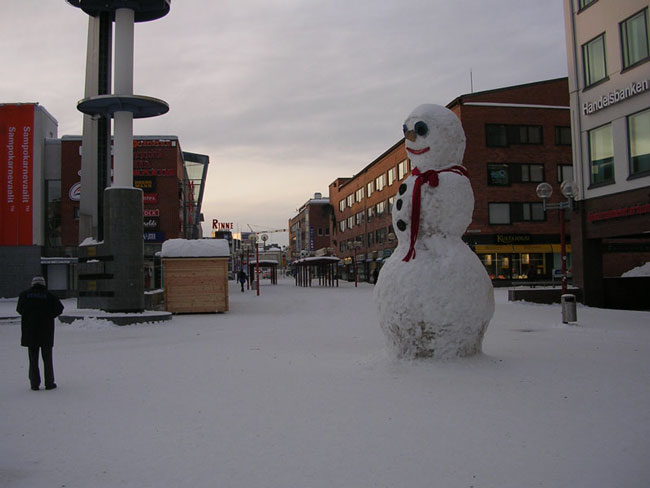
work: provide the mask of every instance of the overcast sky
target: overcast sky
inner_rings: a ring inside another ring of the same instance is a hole
[[[459,95],[471,92],[470,71],[474,92],[567,76],[563,0],[172,0],[170,14],[158,21],[136,24],[134,93],[163,99],[171,106],[168,115],[134,122],[135,135],[178,135],[183,150],[209,155],[210,166],[203,206],[206,235],[212,219],[235,223],[237,230],[286,228],[288,219],[317,191],[327,196],[329,183],[338,177],[352,176],[401,139],[402,121],[415,106],[427,102],[445,105]],[[40,102],[59,122],[59,136],[80,134],[82,118],[75,105],[83,96],[87,27],[87,15],[62,0],[0,0],[1,102]],[[286,245],[286,235],[273,238]]]

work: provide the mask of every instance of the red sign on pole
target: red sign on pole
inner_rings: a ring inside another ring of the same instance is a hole
[[[34,107],[33,103],[24,105],[6,105],[0,106],[0,213],[2,225],[0,227],[0,245],[15,246],[33,244],[32,220],[33,208],[33,151]]]

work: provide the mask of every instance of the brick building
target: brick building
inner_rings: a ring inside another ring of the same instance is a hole
[[[335,213],[335,219],[331,222],[332,245],[343,264],[341,271],[344,279],[354,279],[355,265],[359,280],[368,281],[377,267],[381,265],[384,259],[390,256],[395,246],[391,215],[394,198],[400,181],[407,177],[410,172],[409,164],[402,139],[351,178],[339,178],[329,185],[329,197]]]
[[[572,165],[569,102],[567,79],[563,78],[459,96],[447,106],[461,119],[468,143],[462,163],[468,168],[475,196],[474,220],[463,237],[479,256],[492,278],[507,280],[524,278],[532,268],[538,277],[551,278],[554,270],[560,268],[559,216],[552,212],[546,213],[535,191],[538,183],[548,181],[556,190],[554,198],[558,199],[560,181],[572,178]],[[330,199],[335,215],[332,231],[332,245],[343,262],[342,277],[350,279],[354,274],[355,264],[360,280],[368,280],[395,247],[391,216],[393,201],[400,181],[407,177],[411,170],[402,139],[353,177],[337,179],[329,185]]]
[[[327,254],[331,252],[329,249],[331,245],[330,238],[330,221],[332,217],[332,212],[329,198],[323,198],[322,193],[315,193],[314,197],[310,199],[299,208],[297,214],[289,220],[289,251],[288,260],[293,261],[300,258],[301,254]]]

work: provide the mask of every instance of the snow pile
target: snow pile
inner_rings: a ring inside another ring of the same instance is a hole
[[[296,287],[291,279],[280,279],[278,285],[262,284],[260,294],[241,292],[231,280],[229,314],[178,315],[156,326],[57,326],[54,359],[57,390],[33,392],[29,387],[26,350],[20,346],[20,322],[0,321],[0,487],[12,488],[90,487],[95,488],[189,487],[266,488],[401,487],[570,488],[646,487],[650,478],[650,340],[649,313],[578,307],[578,326],[562,327],[560,305],[508,303],[506,289],[496,289],[497,307],[483,344],[484,353],[461,361],[397,361],[387,355],[372,298],[373,285],[341,282],[339,288]],[[15,301],[0,301],[0,314],[15,309]],[[70,313],[77,301],[68,298],[63,304]]]
[[[650,262],[648,262],[643,265],[634,268],[622,274],[621,277],[646,277],[650,276]]]
[[[164,242],[162,246],[161,255],[163,258],[178,257],[226,257],[230,256],[230,250],[227,239],[200,239],[196,240],[176,239],[171,239]]]
[[[435,105],[421,105],[414,110],[404,124],[406,149],[410,156],[413,168],[423,175],[412,174],[400,185],[393,210],[393,224],[398,240],[398,246],[381,270],[375,290],[375,298],[379,311],[380,323],[390,346],[398,357],[429,357],[442,358],[471,356],[481,352],[483,337],[494,311],[493,287],[484,267],[476,255],[462,240],[462,235],[471,222],[474,205],[474,198],[471,186],[460,165],[465,146],[465,136],[459,119],[448,109]],[[410,248],[414,229],[419,230],[414,247],[415,255],[411,257]],[[418,211],[413,209],[420,203],[418,224]],[[432,174],[427,178],[423,177],[428,172]]]

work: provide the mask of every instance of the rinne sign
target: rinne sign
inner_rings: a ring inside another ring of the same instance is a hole
[[[604,95],[594,102],[587,102],[583,104],[583,115],[591,115],[609,106],[616,104],[646,91],[650,89],[650,80],[644,80],[642,81],[632,82],[630,85],[623,89],[613,91]]]
[[[223,222],[219,222],[218,219],[213,219],[212,222],[212,230],[233,230],[234,228],[234,223],[230,222],[227,223]]]

